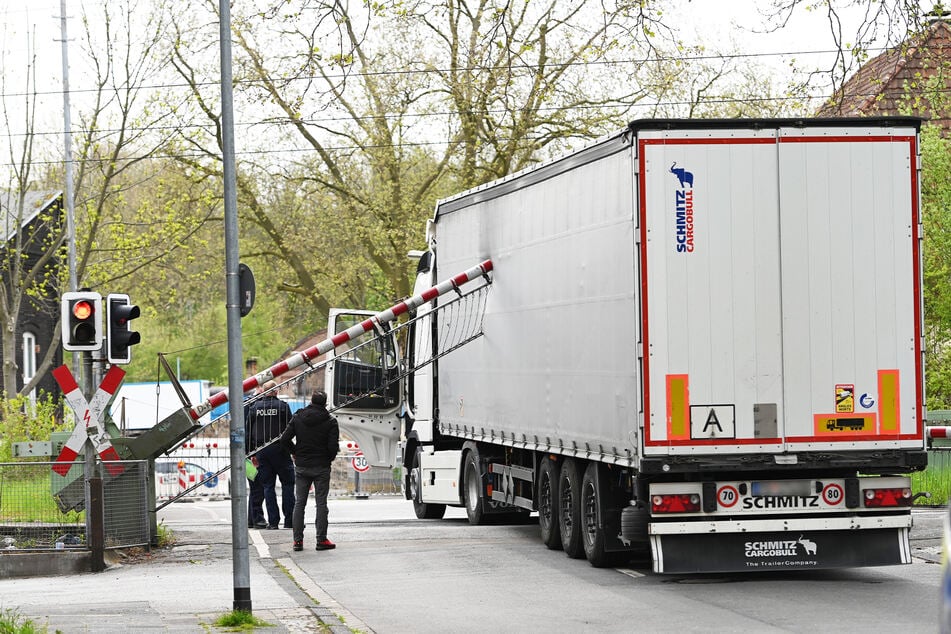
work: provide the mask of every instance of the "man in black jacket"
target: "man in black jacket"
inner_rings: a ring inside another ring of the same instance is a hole
[[[339,448],[339,431],[337,421],[326,409],[327,394],[318,390],[313,394],[309,405],[297,411],[280,437],[280,443],[294,456],[295,472],[296,500],[293,515],[293,549],[300,552],[303,548],[304,516],[306,502],[310,488],[314,485],[316,506],[316,550],[334,549],[336,545],[327,538],[328,518],[327,498],[329,491],[331,466]]]

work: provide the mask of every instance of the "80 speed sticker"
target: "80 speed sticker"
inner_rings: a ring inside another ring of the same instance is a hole
[[[831,506],[839,505],[844,499],[844,492],[842,486],[834,483],[830,483],[825,486],[822,491],[822,497],[825,503]]]

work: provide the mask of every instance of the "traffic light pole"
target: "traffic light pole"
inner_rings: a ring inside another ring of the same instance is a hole
[[[91,440],[87,438],[83,443],[84,465],[84,499],[85,519],[85,539],[87,547],[91,547],[93,532],[93,507],[92,482],[95,475],[96,458],[97,454]],[[80,388],[87,401],[93,396],[93,360],[91,351],[83,351],[73,353],[81,358],[82,372]],[[79,420],[77,424],[82,424]]]

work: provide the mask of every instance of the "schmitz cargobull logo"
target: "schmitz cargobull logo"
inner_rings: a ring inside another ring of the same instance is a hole
[[[675,192],[675,248],[677,253],[692,253],[694,249],[694,236],[693,173],[678,167],[675,161],[669,171],[676,176],[679,182],[679,187]]]
[[[745,554],[747,558],[796,557],[802,555],[816,555],[818,547],[816,542],[801,535],[798,540],[770,540],[745,542]]]

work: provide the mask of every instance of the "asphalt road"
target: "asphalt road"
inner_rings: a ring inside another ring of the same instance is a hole
[[[913,535],[914,564],[903,566],[827,571],[722,575],[654,575],[646,564],[625,569],[599,569],[547,549],[539,542],[537,524],[513,526],[470,526],[461,509],[450,509],[445,520],[415,520],[410,503],[397,498],[375,498],[367,500],[331,500],[330,538],[339,544],[335,551],[314,552],[312,526],[307,531],[304,552],[292,553],[290,530],[251,531],[250,556],[288,563],[318,587],[321,600],[342,614],[350,628],[381,633],[425,632],[545,631],[596,632],[620,630],[639,632],[935,632],[938,612],[941,510],[916,511]],[[230,540],[230,501],[171,505],[161,512],[165,525],[191,540]],[[287,574],[277,566],[262,566],[275,580]],[[272,580],[251,580],[252,599],[256,584]]]

